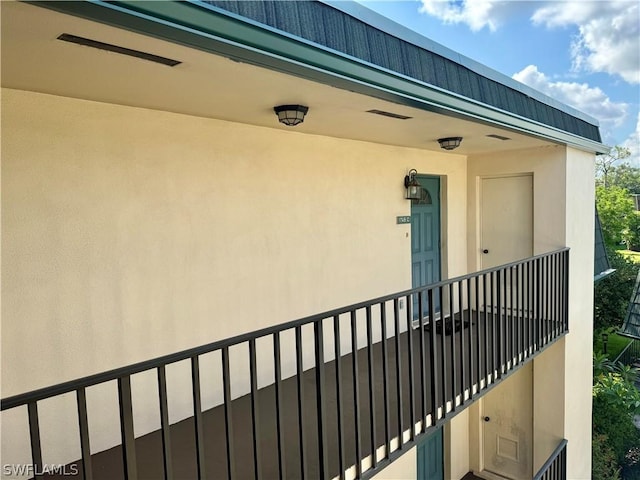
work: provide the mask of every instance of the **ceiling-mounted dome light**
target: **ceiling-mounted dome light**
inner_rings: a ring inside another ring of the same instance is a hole
[[[439,142],[440,147],[446,150],[452,150],[460,146],[461,142],[464,139],[461,137],[446,137],[448,138],[444,138],[438,139],[438,144]]]
[[[305,116],[308,111],[308,107],[300,105],[282,105],[274,107],[274,112],[277,114],[279,122],[283,124],[289,126],[294,126],[299,124],[303,122]]]

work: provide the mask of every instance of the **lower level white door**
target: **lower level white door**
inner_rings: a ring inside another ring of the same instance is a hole
[[[482,414],[481,418],[483,439],[483,455],[484,471],[489,473],[516,480],[532,478],[533,426],[532,394],[533,390],[533,368],[531,362],[521,368],[495,388],[482,399]]]

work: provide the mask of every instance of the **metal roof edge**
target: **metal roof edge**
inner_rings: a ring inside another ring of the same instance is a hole
[[[370,9],[357,1],[349,0],[316,0],[329,6],[399,39],[434,53],[465,67],[477,74],[499,83],[559,110],[599,127],[599,121],[590,115],[560,101],[483,64],[438,43],[409,28],[402,25]]]
[[[598,274],[594,276],[594,283],[595,283],[607,277],[616,272],[616,269],[609,269],[605,271]]]

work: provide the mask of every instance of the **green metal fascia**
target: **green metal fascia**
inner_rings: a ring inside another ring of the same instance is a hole
[[[468,120],[472,119],[484,123],[535,136],[591,152],[604,153],[609,150],[605,145],[466,98],[297,37],[198,1],[181,2],[173,1],[131,1],[107,2],[100,0],[55,2],[43,1],[28,2],[43,7],[129,30],[256,65],[348,90],[412,107]]]

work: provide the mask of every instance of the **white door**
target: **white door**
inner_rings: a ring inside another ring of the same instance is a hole
[[[532,373],[533,369],[531,361],[495,388],[482,399],[483,453],[484,472],[511,479],[529,479],[533,477],[532,467],[532,432],[533,428],[532,407],[533,380]]]
[[[482,399],[482,409],[483,463],[485,472],[511,479],[532,478],[532,365],[528,363]],[[480,228],[481,268],[485,269],[533,256],[533,177],[530,173],[516,176],[482,178],[480,186]]]
[[[533,251],[533,178],[531,173],[517,176],[482,178],[480,188],[480,221],[481,225],[480,234],[481,269],[485,269],[519,260],[531,256]]]

